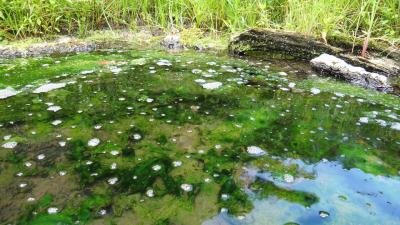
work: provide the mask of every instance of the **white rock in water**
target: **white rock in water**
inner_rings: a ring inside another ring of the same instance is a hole
[[[346,80],[352,83],[362,86],[376,89],[381,90],[387,90],[392,89],[386,76],[375,73],[368,72],[363,68],[354,66],[335,56],[327,54],[323,54],[311,60],[310,62],[313,67],[324,72]]]
[[[0,99],[7,99],[5,98],[11,97],[18,94],[19,93],[21,92],[17,91],[11,87],[8,87],[4,89],[0,89]]]
[[[198,83],[204,83],[207,81],[203,79],[196,79],[195,82]]]
[[[285,72],[279,72],[278,74],[282,76],[286,76],[289,75]]]
[[[141,135],[136,133],[136,134],[133,135],[134,140],[139,140],[143,137]]]
[[[320,89],[316,88],[311,88],[311,90],[310,90],[312,94],[319,94],[321,92]]]
[[[325,218],[329,216],[330,214],[329,213],[324,211],[320,211],[319,214],[321,218]]]
[[[294,181],[294,177],[290,174],[284,174],[284,178],[285,182],[289,183],[293,183]]]
[[[119,151],[115,150],[113,150],[109,153],[114,156],[115,156],[119,154]]]
[[[211,90],[216,89],[222,86],[222,83],[220,82],[209,82],[211,83],[206,83],[202,84],[202,86],[203,88]]]
[[[117,183],[118,182],[118,178],[114,177],[109,179],[108,180],[107,182],[111,185],[113,185]]]
[[[193,186],[190,184],[182,184],[181,187],[181,189],[185,191],[185,192],[189,192],[193,190]]]
[[[400,131],[400,123],[398,122],[394,122],[393,124],[392,122],[391,129],[392,129]]]
[[[368,121],[368,117],[361,117],[359,120],[360,123],[364,123],[367,124],[369,120]]]
[[[48,214],[54,214],[58,213],[58,208],[54,207],[51,207],[47,209]]]
[[[262,149],[256,146],[249,146],[248,148],[247,146],[247,151],[250,155],[255,156],[261,156],[267,154],[265,153],[267,152]]]
[[[146,191],[146,195],[149,197],[154,197],[155,194],[153,189],[150,189]]]
[[[62,109],[60,106],[50,106],[50,107],[46,109],[49,111],[56,112]]]
[[[81,74],[84,75],[90,74],[96,72],[93,70],[84,70],[86,71],[82,71]]]
[[[152,166],[152,168],[154,171],[158,171],[162,168],[161,165],[155,164],[157,165]]]
[[[92,140],[91,138],[88,142],[88,146],[93,147],[97,146],[100,142],[101,141],[97,138],[93,138]]]
[[[43,93],[51,91],[56,89],[63,88],[66,86],[66,83],[47,83],[49,84],[45,84],[39,87],[32,92],[35,93]]]
[[[56,120],[52,122],[52,125],[56,126],[62,123],[62,121],[60,120]]]
[[[182,165],[182,161],[173,161],[173,166],[176,167],[180,167]]]
[[[169,61],[164,59],[160,59],[157,63],[157,65],[162,66],[170,66],[173,64]]]
[[[8,149],[12,149],[16,147],[18,143],[16,142],[8,142],[4,144],[3,143],[2,147]]]

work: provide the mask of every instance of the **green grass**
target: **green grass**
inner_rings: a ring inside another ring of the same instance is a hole
[[[396,0],[270,0],[147,0],[29,0],[0,0],[0,36],[4,39],[13,39],[31,36],[50,36],[58,34],[76,34],[83,35],[93,30],[106,29],[133,29],[142,25],[159,27],[167,29],[176,28],[198,28],[209,31],[217,31],[232,32],[239,31],[252,27],[272,28],[290,30],[323,37],[331,35],[337,32],[346,34],[349,36],[365,38],[367,37],[383,39],[393,42],[398,42],[400,34],[400,2]]]

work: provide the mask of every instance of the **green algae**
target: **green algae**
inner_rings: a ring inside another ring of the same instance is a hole
[[[37,179],[52,181],[50,177],[61,178],[60,171],[66,171],[70,185],[60,182],[71,195],[70,199],[52,194],[52,200],[44,205],[40,199],[28,209],[10,208],[17,216],[0,218],[5,222],[44,224],[60,223],[69,224],[79,221],[84,224],[108,223],[163,224],[199,224],[224,209],[231,215],[243,215],[254,210],[254,199],[245,191],[246,185],[255,190],[256,199],[267,199],[271,196],[307,207],[317,205],[321,197],[312,192],[283,188],[271,181],[247,180],[242,177],[243,167],[254,167],[281,180],[285,174],[291,174],[296,179],[314,180],[317,174],[296,164],[288,164],[284,159],[297,159],[311,165],[324,160],[338,161],[347,169],[357,168],[369,174],[395,177],[400,169],[398,158],[399,133],[388,126],[383,127],[373,122],[376,118],[384,119],[389,124],[396,121],[399,102],[395,97],[346,85],[339,82],[311,79],[294,81],[300,91],[280,89],[289,83],[275,71],[267,72],[261,69],[264,64],[249,66],[247,61],[219,58],[203,54],[128,51],[119,53],[110,51],[97,53],[34,59],[18,59],[7,61],[7,69],[23,79],[11,78],[1,80],[1,85],[18,87],[28,84],[40,85],[43,81],[60,82],[77,81],[64,88],[41,94],[33,94],[28,90],[16,96],[0,101],[0,137],[11,135],[8,140],[1,140],[0,145],[10,141],[18,142],[16,149],[2,149],[0,154],[1,189],[16,187],[20,181],[29,181],[29,189],[19,195],[21,205],[26,205],[27,194],[45,191]],[[203,89],[194,79],[223,82],[223,87],[213,90]],[[248,146],[257,146],[266,151],[263,157],[252,157],[247,151]],[[62,107],[58,112],[48,111],[46,102]],[[318,87],[323,92],[315,96],[308,93],[311,87]],[[87,142],[96,137],[101,141],[97,146],[89,146]],[[360,117],[370,117],[370,124],[358,124]],[[61,211],[56,214],[48,214],[46,209],[53,206]],[[186,191],[180,187],[189,183],[193,189]],[[159,60],[166,60],[173,65],[163,65]],[[41,68],[44,63],[52,64],[47,69]],[[19,172],[24,172],[21,179],[14,176]],[[148,190],[154,190],[154,196],[147,195]],[[92,73],[81,74],[86,70],[96,70]],[[62,121],[59,125],[50,124],[56,120]],[[67,78],[58,76],[68,72]],[[26,162],[34,164],[28,169]],[[41,153],[45,159],[37,159]],[[337,96],[334,92],[346,94]],[[105,216],[99,213],[105,209]],[[0,206],[7,205],[5,200]]]
[[[263,181],[259,179],[257,179],[253,184],[252,182],[251,188],[256,191],[256,194],[257,198],[265,198],[271,196],[275,196],[279,198],[279,199],[283,199],[288,201],[297,203],[302,205],[306,207],[308,207],[317,202],[318,202],[318,197],[312,194],[313,193],[309,193],[298,191],[293,191],[278,187],[273,182],[269,181]]]

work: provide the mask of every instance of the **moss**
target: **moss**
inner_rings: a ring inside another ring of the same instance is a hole
[[[277,186],[272,182],[268,181],[265,181],[258,179],[253,183],[251,184],[251,188],[256,191],[257,198],[265,198],[271,196],[275,196],[279,198],[279,199],[283,199],[287,201],[300,204],[306,207],[309,207],[319,201],[319,198],[313,194],[305,192],[289,190],[290,189],[281,188]]]
[[[253,207],[252,203],[250,202],[249,198],[246,193],[242,190],[240,188],[236,183],[233,178],[227,178],[225,180],[222,184],[219,194],[220,198],[219,199],[219,207],[228,209],[229,213],[236,215],[245,213],[250,211]],[[227,199],[225,199],[222,195],[226,194],[228,195]]]

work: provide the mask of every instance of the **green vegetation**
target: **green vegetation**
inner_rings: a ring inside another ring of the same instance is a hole
[[[11,39],[33,36],[49,36],[57,34],[85,34],[92,30],[107,29],[134,29],[143,25],[170,29],[174,27],[179,29],[194,28],[199,28],[205,31],[240,31],[250,27],[274,28],[294,31],[315,35],[324,39],[338,32],[354,37],[377,38],[398,42],[400,34],[400,2],[396,0],[275,0],[262,0],[154,0],[47,0],[0,0],[0,37]]]
[[[11,86],[23,92],[0,101],[0,146],[12,142],[19,143],[14,149],[0,148],[0,223],[29,224],[101,224],[199,224],[223,211],[233,218],[240,218],[260,209],[260,202],[281,199],[278,211],[296,207],[315,218],[327,197],[338,196],[355,209],[363,209],[365,201],[377,208],[382,206],[370,200],[375,196],[353,193],[366,183],[379,188],[385,201],[398,201],[397,192],[391,197],[384,194],[394,192],[399,169],[399,132],[390,126],[399,120],[398,98],[325,79],[294,77],[290,68],[282,70],[264,61],[252,62],[212,56],[200,52],[128,51],[109,51],[49,57],[7,59],[2,61],[0,86]],[[46,82],[67,82],[66,87],[37,95],[31,91]],[[221,82],[222,86],[212,90],[203,88],[202,83]],[[266,154],[255,156],[249,152],[249,145],[264,150]],[[394,221],[394,216],[382,210],[388,221]],[[361,117],[368,117],[369,123],[357,124]],[[342,179],[352,179],[347,185],[337,185]],[[310,92],[310,88],[318,88],[321,92],[315,95]],[[60,106],[58,111],[50,111],[48,106]],[[332,208],[337,210],[342,206],[332,201]],[[95,138],[99,139],[98,145],[88,145]],[[327,171],[334,177],[321,178]],[[296,219],[286,217],[280,224]],[[48,213],[54,207],[58,210],[56,214]],[[296,84],[294,88],[287,88],[291,82]],[[57,125],[53,124],[56,119],[62,122]],[[385,185],[377,181],[385,179]],[[354,216],[342,218],[347,221]],[[383,119],[387,126],[381,126]],[[382,205],[390,208],[396,205]]]

